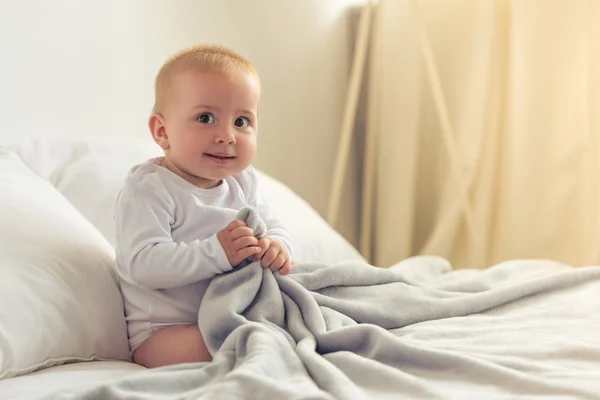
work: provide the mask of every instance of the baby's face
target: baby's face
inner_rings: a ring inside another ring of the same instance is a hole
[[[167,160],[183,178],[200,187],[215,187],[222,179],[245,170],[255,157],[258,126],[257,113],[259,97],[259,83],[253,75],[244,71],[237,71],[230,74],[193,70],[189,70],[174,77],[163,116],[168,148],[165,152]]]

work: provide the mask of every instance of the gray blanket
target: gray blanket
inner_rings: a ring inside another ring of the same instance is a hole
[[[237,268],[212,280],[199,311],[200,327],[214,359],[211,363],[187,364],[139,372],[115,382],[58,394],[52,398],[95,399],[371,399],[600,399],[600,267],[573,268],[548,261],[517,261],[504,263],[484,270],[453,271],[446,261],[433,257],[415,257],[388,269],[381,269],[354,261],[333,265],[298,263],[288,277],[264,269],[256,263]]]

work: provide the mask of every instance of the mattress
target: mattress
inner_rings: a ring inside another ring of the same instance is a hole
[[[134,363],[114,361],[93,361],[56,366],[18,377],[0,380],[0,400],[27,400],[50,394],[62,389],[73,388],[78,386],[109,381],[113,379],[121,378],[126,375],[145,370],[146,369]]]

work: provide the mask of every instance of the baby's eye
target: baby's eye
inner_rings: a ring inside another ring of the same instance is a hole
[[[250,120],[246,117],[239,117],[235,120],[234,124],[236,127],[240,127],[240,128],[244,127],[244,128],[249,126],[250,124]]]
[[[198,116],[197,119],[200,123],[207,124],[211,124],[215,122],[215,119],[213,115],[209,113],[203,113]]]

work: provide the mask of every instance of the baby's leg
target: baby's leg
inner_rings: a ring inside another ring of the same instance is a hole
[[[203,338],[197,325],[178,325],[161,329],[155,333],[137,349],[133,352],[133,359],[135,363],[150,368],[183,363],[212,361],[212,358],[207,349]]]

